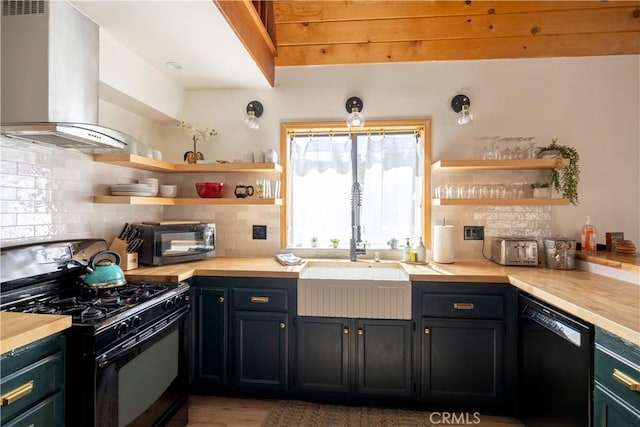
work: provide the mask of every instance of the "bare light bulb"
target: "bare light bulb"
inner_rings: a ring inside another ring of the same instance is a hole
[[[469,105],[463,105],[458,118],[457,119],[458,126],[459,125],[464,125],[469,123],[473,121],[474,118],[469,109]]]
[[[247,128],[252,130],[256,130],[260,128],[257,118],[254,111],[250,110],[247,114],[247,117],[244,122]]]
[[[365,120],[363,114],[359,112],[357,108],[353,108],[351,113],[348,116],[346,123],[348,127],[363,127],[364,125]]]

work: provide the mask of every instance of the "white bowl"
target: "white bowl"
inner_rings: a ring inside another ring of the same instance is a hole
[[[177,196],[177,185],[160,185],[159,188],[159,193],[161,197],[165,197],[172,198]]]

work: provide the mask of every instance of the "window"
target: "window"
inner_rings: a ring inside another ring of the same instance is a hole
[[[430,208],[425,195],[430,193],[429,173],[430,169],[430,121],[413,121],[369,122],[367,127],[350,132],[342,123],[282,123],[281,149],[284,173],[281,244],[285,247],[310,247],[312,238],[318,238],[318,247],[328,247],[330,238],[339,238],[341,248],[348,248],[351,236],[353,183],[357,180],[361,189],[361,206],[358,212],[361,226],[361,238],[369,248],[384,248],[392,236],[402,242],[409,236],[414,244],[421,235],[427,247],[429,240]]]

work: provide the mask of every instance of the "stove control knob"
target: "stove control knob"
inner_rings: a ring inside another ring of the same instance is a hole
[[[178,307],[182,306],[184,303],[184,299],[182,295],[177,295],[174,300],[175,302],[175,306]]]
[[[133,328],[137,328],[141,325],[141,321],[142,321],[141,317],[137,315],[135,315],[131,320],[131,327]]]
[[[168,311],[173,309],[174,307],[174,303],[173,299],[168,299],[164,304],[164,309]]]
[[[116,334],[121,337],[122,336],[126,335],[127,331],[128,333],[129,326],[127,322],[125,321],[123,322],[122,322],[116,326]]]

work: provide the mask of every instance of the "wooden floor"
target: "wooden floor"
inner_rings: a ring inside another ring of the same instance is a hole
[[[277,404],[278,400],[268,400],[246,399],[222,397],[190,395],[189,400],[189,422],[188,427],[260,427],[262,421],[273,407]],[[484,427],[523,427],[522,423],[514,418],[480,415],[480,423],[472,425]],[[454,427],[459,424],[448,424],[442,423],[442,425]]]

